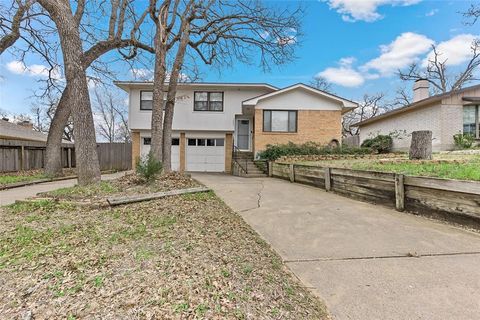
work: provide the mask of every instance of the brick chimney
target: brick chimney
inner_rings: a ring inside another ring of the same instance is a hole
[[[429,82],[425,79],[419,79],[415,81],[413,88],[413,101],[414,103],[419,101],[422,100],[429,98]]]

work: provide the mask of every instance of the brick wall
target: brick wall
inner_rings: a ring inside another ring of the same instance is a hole
[[[137,162],[140,157],[140,142],[141,144],[140,132],[138,131],[133,131],[133,129],[131,133],[132,147],[132,169],[135,169],[136,167]]]
[[[453,148],[453,134],[462,130],[463,116],[463,110],[462,106],[447,106],[443,105],[439,102],[406,112],[365,125],[360,127],[360,143],[371,136],[379,134],[388,134],[395,131],[406,131],[406,135],[404,135],[399,139],[394,139],[393,144],[393,149],[397,151],[408,151],[411,143],[411,132],[421,130],[428,130],[432,131],[433,137],[432,146],[434,151],[449,150]]]
[[[254,128],[254,151],[256,152],[264,150],[268,144],[282,144],[290,142],[297,143],[304,143],[310,141],[317,142],[323,144],[328,144],[333,138],[341,142],[341,111],[298,110],[297,129],[297,133],[287,133],[263,132],[263,110],[255,109]]]
[[[231,133],[226,133],[225,138],[225,173],[231,173],[232,169],[232,161],[233,141],[233,134]]]

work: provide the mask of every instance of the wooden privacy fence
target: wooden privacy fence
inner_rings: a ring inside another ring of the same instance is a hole
[[[97,149],[99,160],[101,170],[127,170],[131,169],[132,161],[132,148],[130,143],[97,143]]]
[[[45,143],[33,141],[13,140],[0,139],[0,172],[12,172],[26,170],[43,169],[45,162]],[[110,170],[127,170],[131,169],[131,144],[119,143],[98,143],[97,148],[101,171]],[[62,162],[64,168],[75,167],[75,150],[72,144],[62,144]]]
[[[480,229],[480,182],[452,180],[435,178],[406,176],[399,174],[313,166],[309,165],[278,163],[269,163],[269,175],[280,178],[317,187],[356,199],[395,208],[400,211],[405,210],[427,216],[457,223]]]

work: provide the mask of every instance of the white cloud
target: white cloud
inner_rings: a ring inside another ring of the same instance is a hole
[[[132,75],[135,79],[150,80],[154,79],[153,78],[153,71],[149,69],[143,68],[132,68],[130,71]]]
[[[6,66],[9,71],[15,74],[24,75],[35,77],[47,77],[51,76],[52,79],[59,80],[61,79],[61,73],[58,67],[53,68],[49,73],[49,68],[43,65],[35,64],[28,66],[25,65],[22,61],[18,61],[14,60],[15,61],[8,62]]]
[[[424,69],[427,65],[429,56],[431,58],[433,54],[431,47],[435,42],[424,35],[408,32],[400,35],[388,45],[380,45],[381,52],[379,56],[358,67],[353,66],[356,61],[356,57],[348,57],[340,59],[338,63],[339,67],[330,67],[320,72],[315,76],[320,76],[332,83],[347,87],[356,87],[361,85],[366,81],[392,76],[398,69],[402,69],[413,63],[419,63]],[[442,61],[446,59],[446,64],[450,66],[456,66],[467,62],[472,56],[472,51],[471,47],[473,40],[480,39],[480,35],[462,34],[443,42],[436,44],[437,51],[441,56]]]
[[[394,6],[409,6],[420,2],[422,0],[321,0],[327,2],[330,8],[335,10],[342,15],[342,20],[350,22],[360,21],[372,22],[381,19],[383,16],[376,11],[379,7],[387,5]]]
[[[24,74],[25,72],[26,67],[25,66],[21,61],[12,61],[6,64],[7,68],[10,72],[17,74]]]
[[[439,12],[439,10],[437,9],[433,9],[431,10],[424,15],[427,17],[433,16]]]
[[[471,47],[472,43],[475,39],[480,39],[480,35],[475,36],[471,34],[461,34],[454,37],[449,40],[437,44],[436,49],[441,61],[446,60],[446,65],[452,66],[461,64],[471,59],[472,55],[472,51]],[[433,51],[431,51],[424,60],[422,66],[426,67],[428,64],[428,60],[433,59],[434,55]]]
[[[346,87],[355,87],[359,86],[363,84],[365,80],[363,76],[351,66],[355,62],[355,58],[351,57],[347,58],[342,58],[339,62],[340,66],[336,68],[328,68],[323,71],[318,73],[316,76],[325,78],[329,82]]]
[[[409,32],[402,34],[389,44],[380,46],[381,54],[379,57],[371,60],[361,67],[361,70],[367,72],[371,70],[378,73],[382,76],[389,76],[399,69],[403,68],[414,62],[419,61],[419,56],[424,54],[429,51],[434,41],[423,35]]]

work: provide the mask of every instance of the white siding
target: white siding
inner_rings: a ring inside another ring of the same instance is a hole
[[[293,90],[278,94],[271,97],[259,100],[256,106],[256,109],[270,109],[293,110],[341,110],[342,106],[342,103],[326,97],[315,94],[301,88],[299,89]]]
[[[234,131],[235,124],[234,120],[235,116],[242,113],[242,102],[247,99],[273,91],[267,88],[250,88],[240,87],[236,88],[219,86],[214,88],[210,87],[181,90],[178,91],[173,122],[173,130],[179,130],[186,131],[193,130],[224,131]],[[139,130],[149,130],[151,126],[151,111],[140,110],[140,90],[149,90],[150,86],[145,86],[145,89],[131,89],[129,96],[130,101],[129,108],[129,123],[130,129]],[[193,95],[194,91],[224,91],[224,108],[223,112],[197,111],[193,111]]]

